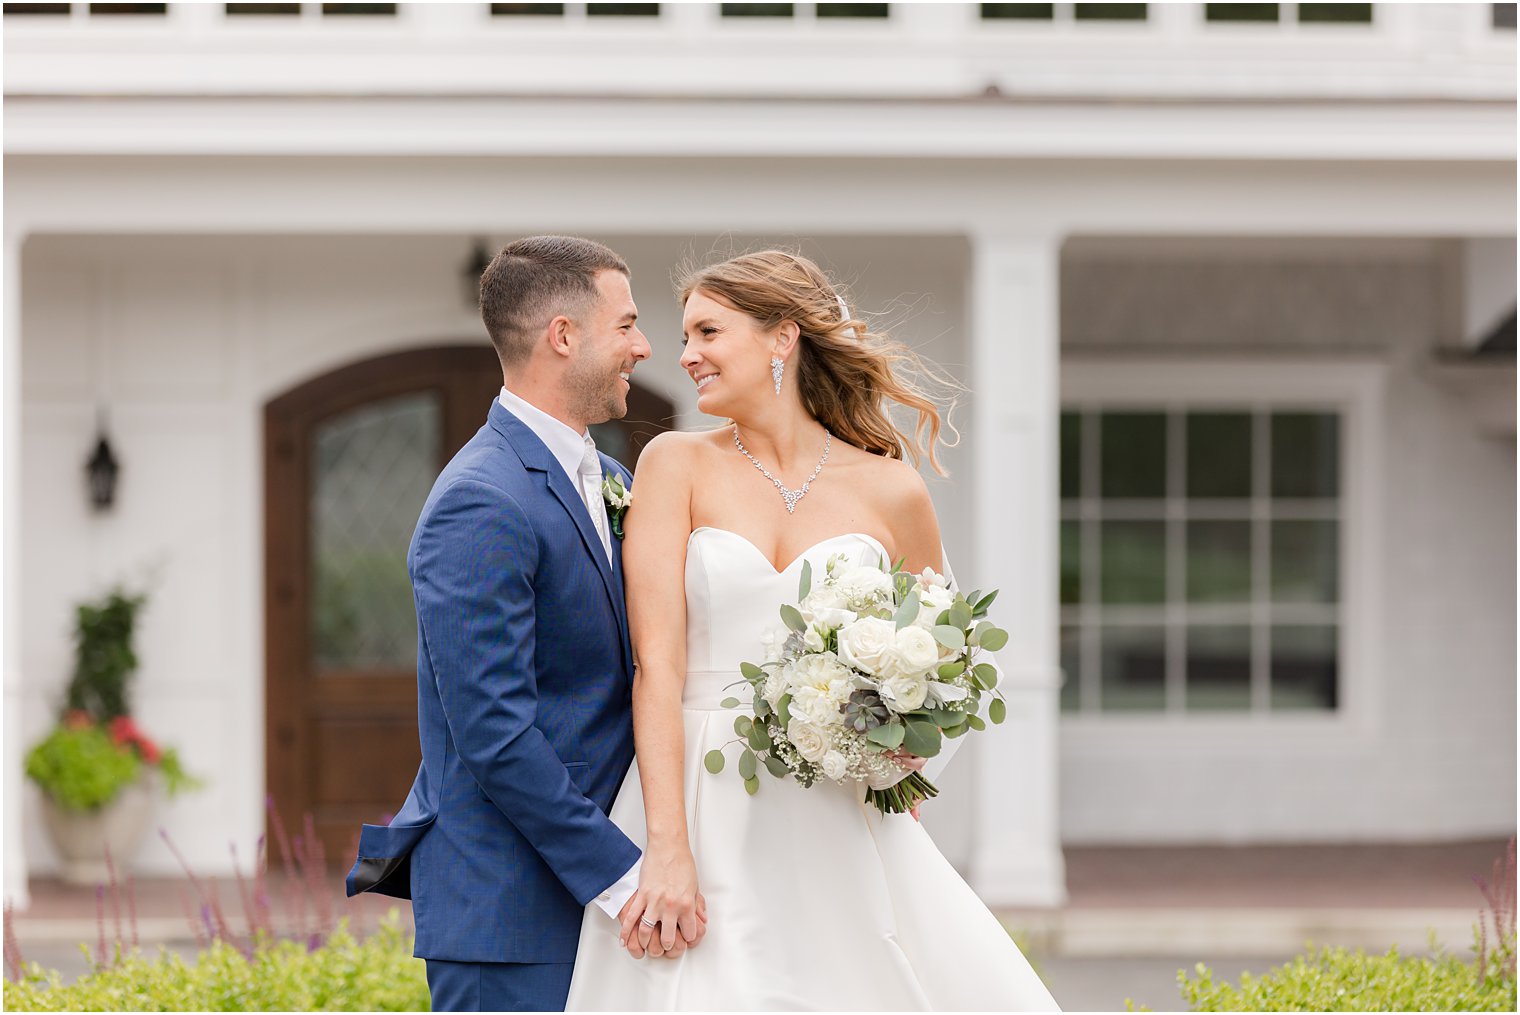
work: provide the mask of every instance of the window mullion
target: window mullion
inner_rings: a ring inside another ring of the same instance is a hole
[[[1185,496],[1186,492],[1184,414],[1175,404],[1167,410],[1165,529],[1165,556],[1166,562],[1165,591],[1165,709],[1168,714],[1181,714],[1185,712],[1187,634],[1185,523]]]
[[[1252,413],[1252,492],[1251,511],[1252,551],[1251,574],[1251,712],[1260,715],[1270,711],[1271,605],[1270,547],[1271,515],[1270,463],[1271,457],[1270,413],[1266,407],[1257,405]]]
[[[1082,470],[1080,495],[1081,591],[1079,610],[1080,670],[1079,713],[1094,713],[1101,710],[1101,608],[1100,585],[1102,577],[1099,518],[1101,463],[1100,457],[1099,412],[1089,407],[1081,413],[1079,462]]]

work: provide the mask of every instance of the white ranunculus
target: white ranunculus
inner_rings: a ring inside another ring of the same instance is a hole
[[[883,664],[883,656],[896,645],[896,628],[892,621],[880,618],[866,617],[847,625],[840,630],[838,636],[839,657],[847,664],[870,674],[880,674]]]
[[[873,604],[885,602],[890,603],[892,599],[893,585],[891,577],[876,567],[866,566],[858,566],[845,571],[838,577],[835,586],[852,607],[860,608]]]
[[[811,614],[816,615],[819,611],[843,609],[847,606],[847,601],[845,596],[834,584],[821,583],[812,589],[799,605],[800,610],[805,614]]]
[[[826,777],[835,781],[840,781],[844,778],[848,765],[847,761],[841,753],[835,750],[829,750],[823,756],[820,763],[822,769]]]
[[[922,706],[928,693],[928,678],[923,672],[906,674],[898,673],[882,678],[880,695],[890,709],[900,713],[911,711]]]
[[[939,643],[926,629],[911,625],[895,632],[893,646],[882,654],[882,676],[920,674],[925,673],[939,662]]]
[[[950,608],[954,602],[954,594],[939,586],[921,587],[916,590],[920,596],[920,610],[914,621],[916,625],[925,629],[932,629],[941,613]]]
[[[820,728],[805,720],[794,716],[787,726],[787,737],[802,758],[810,762],[816,763],[820,762],[829,749],[829,740]]]

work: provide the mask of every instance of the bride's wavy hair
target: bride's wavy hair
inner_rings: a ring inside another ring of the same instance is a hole
[[[790,319],[800,328],[796,368],[803,407],[840,439],[876,455],[902,460],[905,456],[916,466],[925,456],[937,474],[947,475],[937,458],[937,445],[954,446],[941,438],[942,427],[955,431],[929,391],[930,385],[958,393],[963,387],[930,365],[909,348],[882,332],[869,331],[864,320],[848,315],[843,295],[816,263],[803,256],[775,249],[744,254],[709,266],[683,271],[675,287],[682,307],[698,289],[751,317],[767,331]],[[890,419],[889,404],[895,402],[918,415],[910,431],[901,429]]]

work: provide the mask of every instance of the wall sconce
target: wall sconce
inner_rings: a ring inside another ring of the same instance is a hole
[[[94,508],[98,511],[109,509],[113,504],[120,465],[109,443],[105,429],[104,410],[100,415],[98,442],[86,465],[91,501]]]
[[[479,308],[479,289],[481,277],[492,261],[492,254],[484,239],[476,239],[471,254],[461,269],[461,293],[467,307],[473,311]]]

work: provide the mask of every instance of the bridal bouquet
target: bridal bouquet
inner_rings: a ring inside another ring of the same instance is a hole
[[[915,770],[904,777],[904,755],[930,758],[939,753],[943,740],[986,728],[981,712],[983,693],[990,693],[985,719],[1001,724],[1007,705],[998,690],[996,667],[978,660],[979,651],[995,651],[1007,643],[1007,633],[984,618],[997,590],[963,596],[931,569],[915,576],[895,564],[848,566],[843,554],[832,556],[819,583],[814,587],[810,564],[804,561],[797,602],[779,608],[786,633],[770,632],[763,637],[764,662],[741,664],[741,672],[752,693],[749,714],[737,716],[734,726],[743,749],[737,766],[748,793],[758,792],[760,766],[779,778],[791,776],[808,788],[820,778],[865,784],[867,800],[884,813],[901,813],[938,794],[937,788]],[[706,769],[717,775],[726,764],[722,750],[712,750],[703,758]],[[723,700],[724,707],[739,708],[739,697]]]

